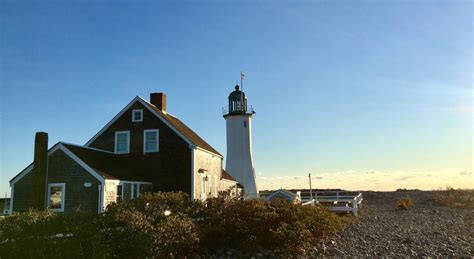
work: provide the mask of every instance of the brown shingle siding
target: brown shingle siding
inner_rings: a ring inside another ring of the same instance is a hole
[[[133,178],[132,180],[152,181],[154,190],[171,191],[175,191],[179,190],[190,193],[191,187],[191,151],[188,143],[143,105],[137,101],[116,120],[88,146],[90,147],[114,152],[115,131],[130,131],[130,154],[110,155],[121,157],[121,160],[115,160],[124,165],[116,170],[110,171],[110,169],[92,163],[92,167],[112,176],[123,180],[122,177]],[[159,129],[159,152],[143,154],[143,135],[145,129]],[[131,119],[133,109],[143,109],[143,122],[132,122]]]
[[[196,133],[179,119],[167,113],[163,113],[162,111],[152,104],[151,103],[147,103],[150,107],[158,113],[183,135],[190,141],[195,145],[218,155],[222,156],[219,152],[210,145]]]
[[[98,205],[99,191],[98,186],[100,182],[82,167],[74,161],[61,150],[57,150],[49,157],[48,166],[48,183],[65,183],[65,213],[71,213],[78,209],[85,212],[94,213],[98,213]],[[84,183],[88,182],[92,183],[92,187],[84,187]]]

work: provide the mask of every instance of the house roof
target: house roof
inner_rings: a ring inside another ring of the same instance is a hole
[[[297,196],[296,194],[287,190],[281,189],[279,189],[267,195],[265,198],[266,199],[270,201],[274,196],[284,196],[291,200],[294,200]]]
[[[223,156],[215,149],[184,123],[176,117],[168,113],[165,113],[159,109],[154,105],[142,99],[146,105],[147,105],[156,112],[168,122],[185,137],[196,146],[221,156]]]
[[[222,179],[230,180],[233,181],[237,182],[230,174],[223,169],[222,170]]]
[[[139,168],[133,166],[131,161],[121,156],[109,152],[76,145],[66,143],[62,143],[64,146],[80,159],[84,162],[105,179],[117,179],[129,181],[147,181],[146,172],[142,172]]]
[[[148,182],[147,172],[145,170],[132,166],[131,162],[121,156],[115,155],[114,153],[93,148],[81,146],[73,144],[61,142],[58,142],[47,151],[49,155],[60,149],[73,159],[76,157],[86,164],[86,166],[93,170],[92,173],[105,179],[132,181]],[[10,185],[33,169],[33,162],[10,180]],[[68,154],[69,152],[73,154]]]
[[[199,147],[218,156],[223,157],[220,153],[205,141],[196,133],[180,120],[176,117],[166,112],[162,111],[154,105],[139,96],[137,96],[126,106],[110,121],[97,133],[84,145],[88,146],[94,141],[132,106],[134,103],[139,102],[143,105],[148,109],[166,124],[182,138],[188,143],[196,147]]]

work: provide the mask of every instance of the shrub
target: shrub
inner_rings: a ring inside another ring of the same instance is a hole
[[[474,208],[474,190],[469,190],[455,189],[451,187],[446,187],[446,190],[436,191],[433,197],[434,203],[439,206],[446,206],[460,208]]]
[[[411,208],[414,204],[414,202],[410,197],[407,197],[403,198],[398,202],[397,207],[401,210],[407,210]]]
[[[109,206],[103,217],[101,229],[104,230],[101,236],[103,239],[104,248],[110,256],[123,257],[181,257],[192,253],[197,249],[199,240],[198,237],[197,227],[194,223],[192,217],[199,214],[203,207],[201,203],[197,201],[191,201],[186,194],[181,192],[175,193],[166,193],[158,192],[156,193],[143,195],[139,198],[131,201],[116,203]],[[167,216],[164,211],[170,211],[171,214]]]
[[[111,204],[103,215],[87,215],[79,213],[72,215],[63,215],[45,211],[41,212],[33,211],[14,215],[3,220],[0,225],[0,255],[4,257],[84,257],[88,258],[129,257],[135,258],[140,257],[166,258],[173,257],[191,257],[195,255],[207,256],[220,249],[231,248],[237,249],[247,255],[266,248],[277,252],[283,256],[291,256],[304,255],[313,244],[341,229],[349,222],[346,217],[340,217],[322,207],[303,206],[284,201],[268,203],[260,199],[246,200],[231,197],[225,193],[221,193],[219,197],[208,199],[206,203],[190,200],[185,193],[159,193],[146,194],[135,200]]]
[[[201,235],[201,245],[212,250],[228,247],[249,253],[257,252],[261,248],[280,251],[281,255],[304,255],[309,247],[323,238],[343,228],[348,221],[322,207],[302,206],[282,200],[268,203],[260,199],[243,200],[222,195],[217,198],[207,199],[207,205],[203,219],[200,223]]]
[[[0,225],[0,255],[10,258],[38,257],[40,255],[44,257],[86,257],[99,256],[100,251],[94,250],[92,239],[94,226],[94,222],[97,216],[88,214],[84,214],[80,212],[68,217],[48,211],[35,211],[31,210],[24,213],[18,213],[4,219]]]

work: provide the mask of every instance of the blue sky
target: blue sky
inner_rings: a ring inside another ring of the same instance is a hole
[[[225,154],[225,123],[221,111],[242,70],[245,74],[244,89],[257,113],[254,118],[254,154],[260,188],[307,187],[306,174],[311,171],[316,188],[337,187],[352,189],[390,190],[401,187],[431,189],[448,185],[474,189],[473,158],[473,1],[143,1],[0,1],[0,173],[0,194],[9,191],[8,181],[32,161],[35,131],[48,131],[51,145],[59,141],[84,144],[137,94],[147,98],[150,92],[165,92],[168,97],[168,111],[182,119],[212,145]]]

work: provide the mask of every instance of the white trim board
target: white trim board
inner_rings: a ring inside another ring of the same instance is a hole
[[[137,96],[130,102],[110,121],[96,134],[95,133],[94,137],[89,140],[84,146],[88,146],[91,144],[100,136],[118,119],[134,104],[138,101],[139,102],[147,109],[153,114],[157,117],[166,125],[171,129],[191,146],[193,147],[196,145],[193,143],[187,138],[182,134],[156,111],[149,106],[153,105],[142,98],[142,97]]]
[[[88,172],[103,184],[105,183],[105,178],[100,175],[88,165],[84,162],[78,157],[63,145],[61,143],[58,145],[61,150],[77,163],[80,165]]]
[[[86,146],[83,146],[76,144],[71,143],[67,142],[61,141],[59,142],[65,145],[69,145],[77,147],[82,148],[88,149],[101,152],[112,154],[116,154],[113,152],[109,151],[95,148]]]
[[[223,181],[231,183],[239,184],[239,182],[227,179],[223,178],[221,178],[220,181]]]
[[[129,102],[126,106],[105,125],[102,129],[91,138],[84,146],[88,146],[96,139],[107,129],[119,118],[137,101],[138,96],[136,96],[133,100]]]
[[[204,152],[208,153],[214,156],[216,156],[220,158],[221,158],[222,161],[223,157],[223,156],[220,155],[212,152],[203,148],[202,148],[198,146],[196,146],[196,150],[197,149]]]
[[[287,197],[291,199],[295,199],[297,196],[297,194],[291,193],[291,192],[280,189],[275,191],[269,195],[264,198],[268,200],[268,201],[272,199],[271,198],[279,194],[282,194]]]
[[[195,168],[195,149],[193,148],[191,148],[191,189],[190,196],[191,200],[194,200],[195,183],[194,174]]]
[[[105,180],[102,176],[98,174],[90,167],[84,162],[80,159],[68,149],[60,142],[56,143],[51,149],[47,151],[48,156],[50,156],[56,151],[60,149],[61,150],[68,156],[81,166],[89,173],[101,182],[104,182]],[[33,167],[33,163],[32,163],[26,168],[9,183],[11,187],[22,178],[30,172],[32,171]]]
[[[11,185],[11,189],[10,202],[10,208],[9,215],[11,216],[13,212],[13,208],[14,194],[14,185]]]
[[[20,173],[10,180],[10,187],[12,187],[16,182],[22,178],[27,174],[33,169],[33,163],[31,163],[31,164],[20,172]]]

